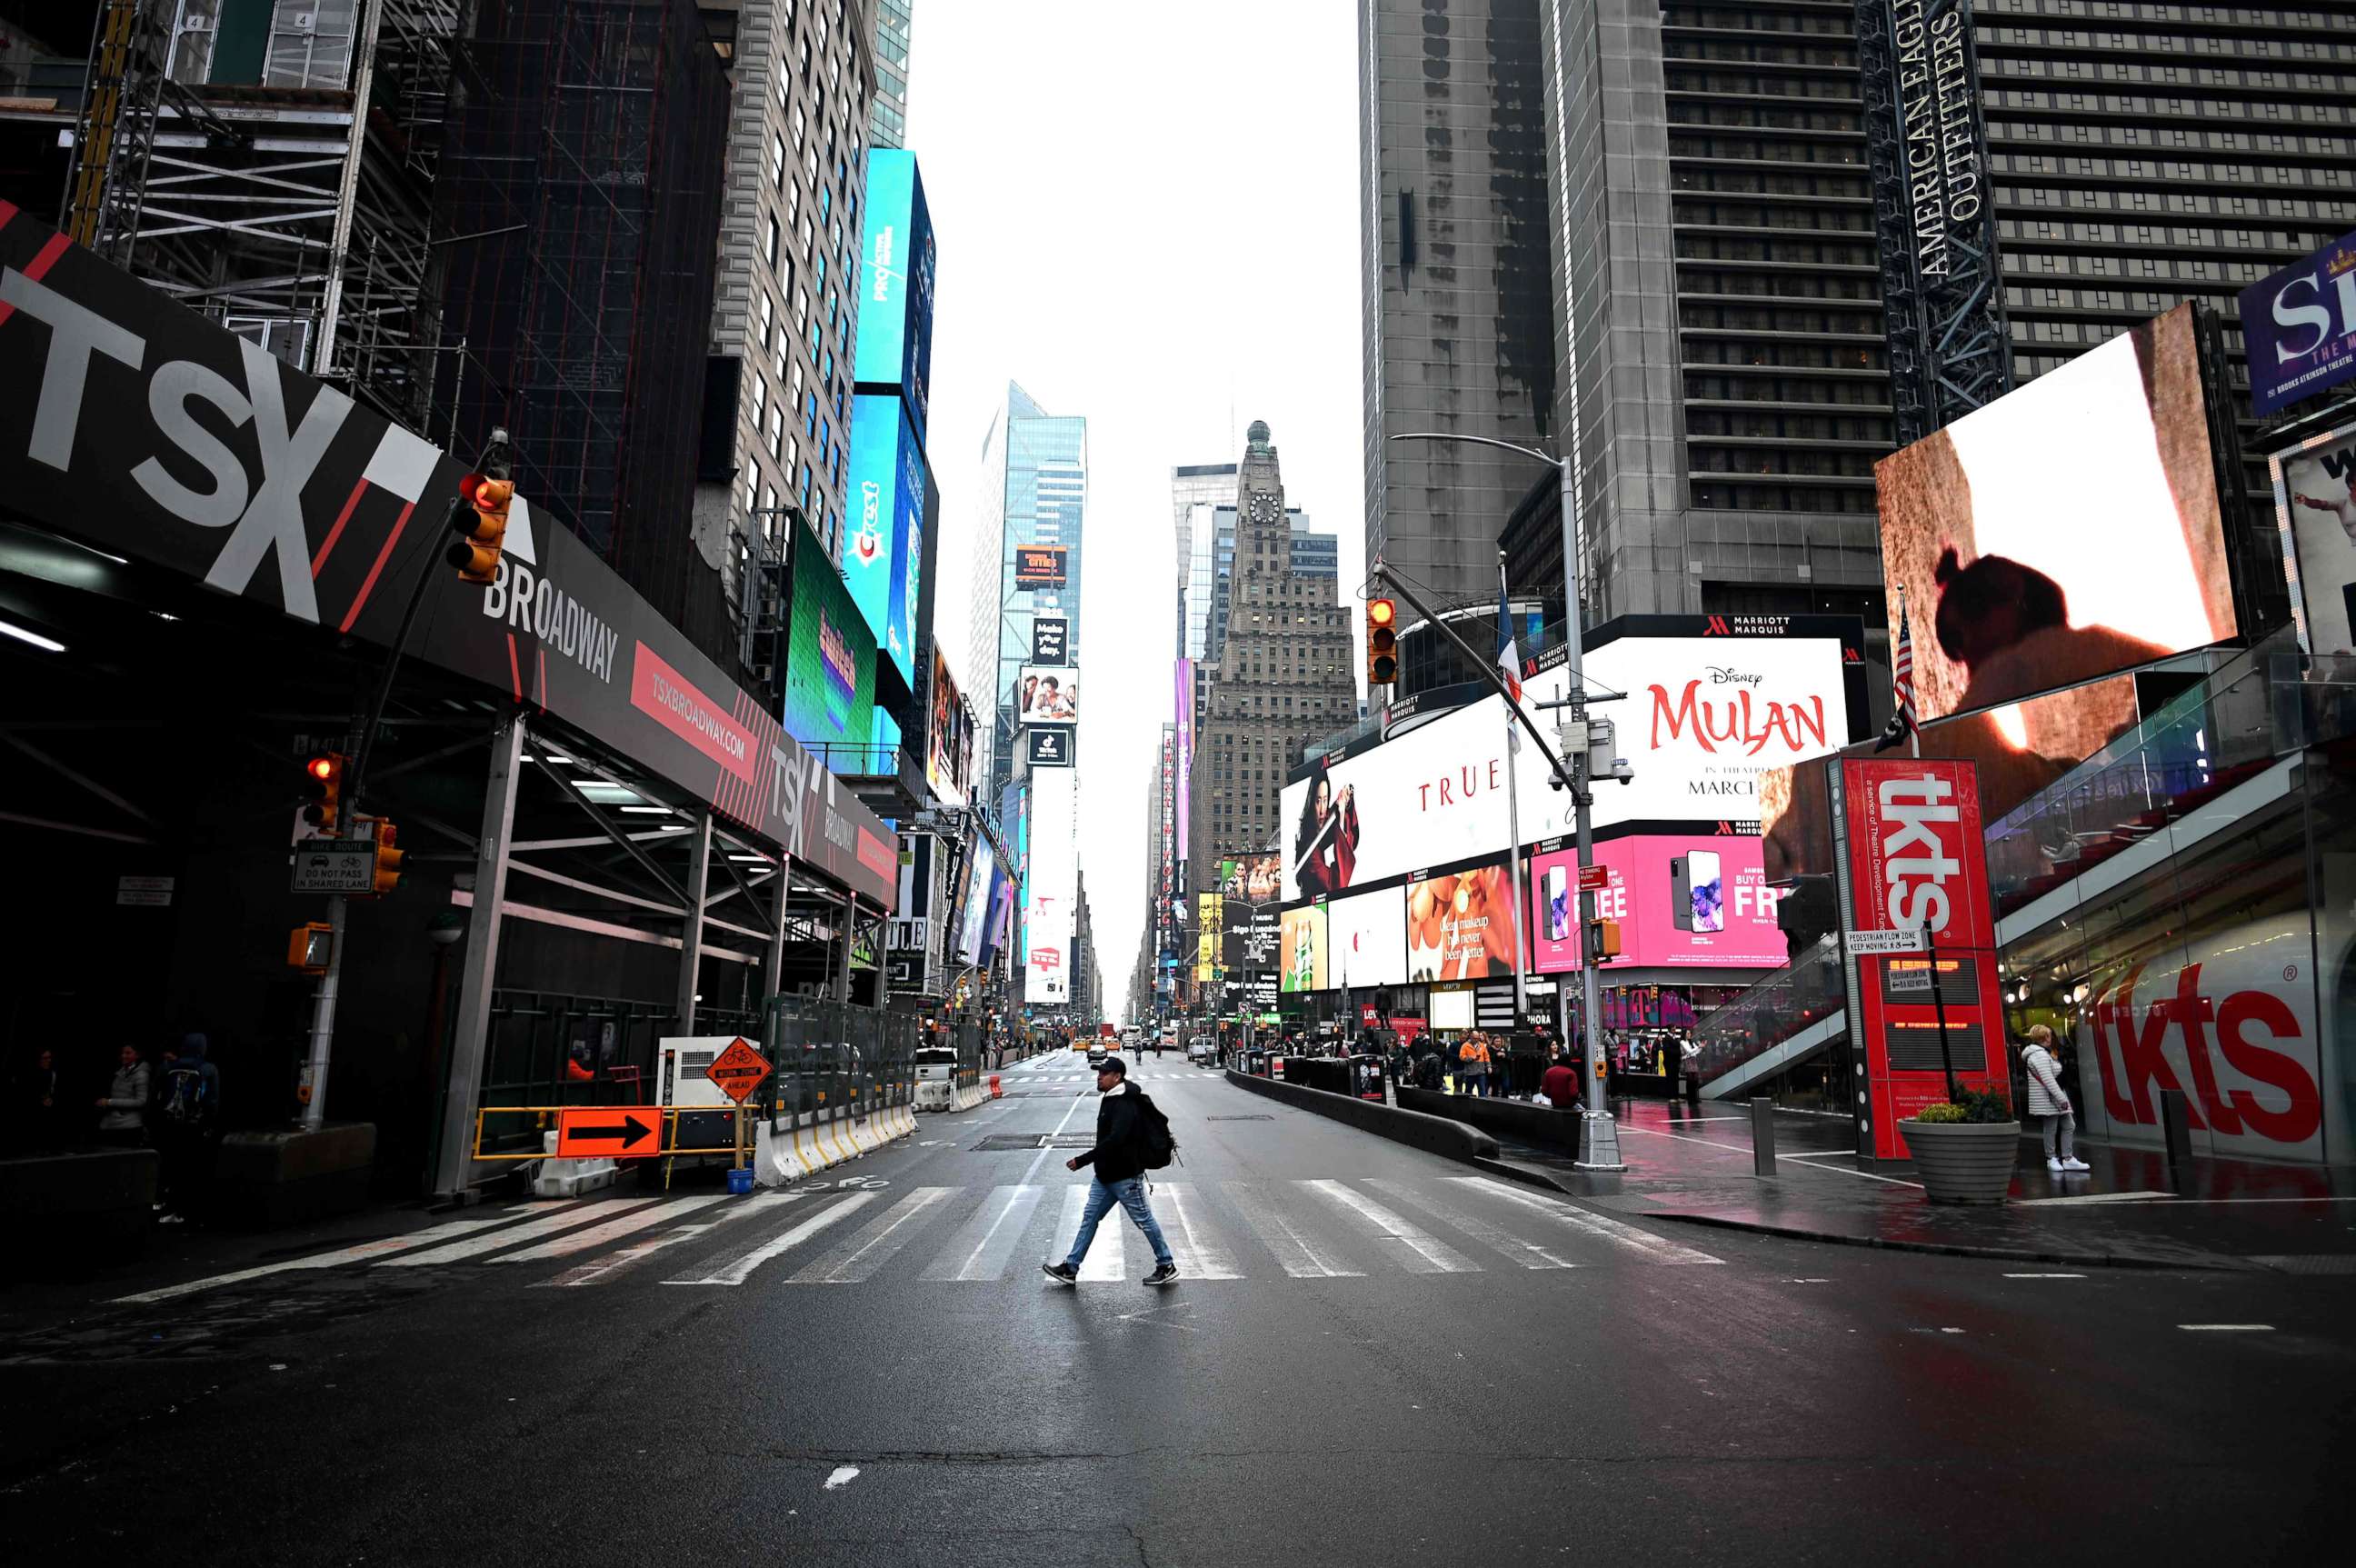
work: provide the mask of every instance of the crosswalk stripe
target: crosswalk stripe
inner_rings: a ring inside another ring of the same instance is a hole
[[[532,1201],[488,1214],[466,1217],[401,1236],[380,1238],[332,1251],[232,1272],[113,1299],[112,1305],[145,1304],[172,1299],[224,1285],[290,1272],[319,1270],[366,1261],[410,1248],[426,1246],[456,1236],[509,1225],[524,1215],[569,1207],[574,1199]]]
[[[919,1277],[931,1282],[994,1280],[1003,1278],[1015,1247],[1032,1219],[1045,1188],[1037,1185],[1003,1185],[993,1187],[982,1206]]]
[[[876,1221],[791,1276],[787,1283],[855,1283],[865,1280],[912,1240],[920,1222],[933,1208],[959,1188],[925,1186],[908,1194]]]
[[[1339,1181],[1318,1178],[1299,1184],[1350,1210],[1383,1232],[1387,1239],[1398,1242],[1413,1258],[1400,1262],[1410,1273],[1481,1273],[1479,1265],[1394,1211],[1373,1201]]]
[[[1125,1277],[1125,1239],[1130,1221],[1118,1204],[1105,1215],[1077,1273],[1080,1282],[1107,1283]],[[1090,1184],[1067,1185],[1055,1240],[1059,1244],[1058,1257],[1068,1255],[1069,1240],[1076,1239],[1085,1213]]]
[[[734,1221],[750,1218],[800,1195],[771,1191],[755,1194],[743,1202],[712,1213],[704,1221],[678,1227],[624,1248],[605,1257],[574,1266],[548,1280],[536,1282],[536,1286],[564,1288],[596,1284],[636,1267],[655,1253],[695,1240]]]
[[[602,1245],[667,1219],[680,1219],[721,1199],[721,1194],[675,1198],[514,1252],[503,1253],[488,1261],[503,1264],[541,1261],[569,1256]]]
[[[410,1252],[383,1260],[373,1265],[378,1268],[429,1266],[458,1262],[566,1230],[604,1216],[615,1216],[655,1201],[650,1196],[635,1198],[573,1206],[518,1227],[477,1234],[423,1251]]]
[[[1656,1236],[1637,1228],[1554,1199],[1547,1198],[1490,1177],[1451,1177],[1443,1179],[1516,1204],[1569,1229],[1607,1240],[1663,1264],[1721,1264],[1722,1260]]]
[[[1365,1184],[1429,1212],[1451,1227],[1483,1242],[1526,1269],[1569,1269],[1577,1265],[1534,1243],[1494,1226],[1455,1205],[1417,1192],[1406,1183],[1384,1178],[1367,1178]]]
[[[1344,1265],[1348,1261],[1316,1245],[1301,1234],[1254,1183],[1228,1181],[1220,1185],[1263,1243],[1268,1246],[1288,1275],[1294,1277],[1363,1277],[1363,1272]]]
[[[1190,1182],[1156,1183],[1151,1194],[1157,1219],[1183,1277],[1195,1280],[1232,1280],[1245,1277],[1235,1269],[1232,1259],[1209,1232],[1198,1233],[1190,1206],[1199,1202]]]
[[[739,1286],[761,1265],[863,1207],[877,1195],[870,1189],[845,1196],[842,1200],[739,1254],[712,1264],[699,1273],[674,1276],[662,1282],[667,1284]]]

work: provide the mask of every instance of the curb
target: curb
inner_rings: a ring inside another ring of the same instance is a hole
[[[1242,1074],[1231,1069],[1224,1074],[1229,1083],[1266,1098],[1459,1163],[1474,1163],[1494,1155],[1497,1145],[1492,1135],[1462,1122],[1294,1084]]]
[[[2211,1261],[2159,1260],[2115,1255],[1898,1240],[1771,1224],[1703,1213],[1653,1210],[1632,1217],[1794,1240],[1864,1248],[2002,1262],[2046,1263],[2148,1271],[2274,1272],[2257,1264],[2222,1254],[2210,1254]]]

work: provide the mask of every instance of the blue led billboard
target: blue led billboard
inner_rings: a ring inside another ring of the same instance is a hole
[[[881,649],[914,689],[914,643],[919,617],[926,470],[919,439],[897,395],[862,394],[853,400],[849,484],[850,512],[843,557],[845,582]]]
[[[852,378],[861,389],[896,390],[905,399],[920,437],[927,422],[935,271],[935,243],[915,155],[901,149],[874,149],[868,154],[858,334]]]

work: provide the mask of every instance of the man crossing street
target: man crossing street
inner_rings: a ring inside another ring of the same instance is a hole
[[[1153,1252],[1157,1267],[1142,1283],[1155,1287],[1170,1284],[1178,1278],[1178,1267],[1148,1203],[1143,1172],[1167,1163],[1173,1147],[1166,1119],[1147,1095],[1126,1080],[1126,1065],[1119,1056],[1108,1056],[1098,1070],[1098,1086],[1100,1095],[1095,1146],[1066,1163],[1073,1171],[1093,1165],[1094,1174],[1080,1226],[1069,1254],[1062,1262],[1041,1265],[1047,1276],[1068,1286],[1076,1283],[1077,1273],[1103,1218],[1117,1202],[1141,1230]]]

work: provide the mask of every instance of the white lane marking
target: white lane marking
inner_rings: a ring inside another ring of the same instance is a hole
[[[2002,1277],[2008,1279],[2029,1280],[2033,1279],[2055,1279],[2076,1280],[2087,1278],[2083,1273],[2006,1273]]]
[[[1830,1279],[1826,1277],[1794,1277],[1784,1279],[1781,1283],[1799,1284],[1809,1284],[1833,1283]]]
[[[1192,1182],[1165,1182],[1156,1184],[1151,1196],[1157,1205],[1157,1219],[1184,1278],[1191,1280],[1232,1280],[1245,1277],[1235,1269],[1233,1260],[1213,1236],[1198,1232],[1189,1205],[1196,1200]]]
[[[379,1268],[431,1266],[464,1261],[523,1241],[537,1240],[599,1219],[635,1210],[656,1200],[651,1197],[576,1205],[519,1227],[478,1234],[423,1251],[407,1253],[380,1261],[372,1266]]]
[[[111,1305],[145,1304],[167,1300],[223,1285],[292,1272],[324,1269],[380,1257],[411,1248],[429,1246],[454,1237],[509,1224],[527,1214],[568,1207],[574,1199],[532,1201],[494,1213],[458,1219],[401,1236],[381,1238],[325,1253],[249,1268],[116,1298]]]
[[[657,1252],[702,1236],[734,1221],[744,1219],[783,1203],[798,1200],[804,1195],[793,1192],[769,1191],[757,1194],[703,1222],[678,1227],[599,1259],[575,1266],[550,1279],[537,1282],[535,1287],[579,1287],[595,1283],[631,1269]]]
[[[1104,1216],[1078,1271],[1078,1280],[1085,1283],[1110,1283],[1125,1277],[1125,1234],[1130,1221],[1117,1203]],[[1076,1240],[1092,1183],[1066,1187],[1056,1237]],[[1057,1259],[1068,1256],[1068,1242]]]
[[[2274,1326],[2264,1324],[2178,1324],[2179,1330],[2194,1332],[2268,1332],[2275,1331]]]
[[[1922,1184],[1882,1176],[1874,1173],[1840,1166],[1823,1166],[1813,1164],[1814,1160],[1820,1158],[1857,1156],[1834,1155],[1779,1155],[1779,1159],[1785,1160],[1830,1174],[1844,1174],[1893,1185],[1901,1185],[1922,1190]]]
[[[995,1280],[1003,1278],[1013,1248],[1036,1208],[1044,1189],[1035,1184],[994,1187],[984,1205],[919,1277],[931,1282]]]
[[[2122,1202],[2140,1202],[2155,1200],[2174,1200],[2174,1194],[2149,1190],[2136,1190],[2124,1192],[2077,1194],[2057,1197],[2018,1200],[2020,1206],[2088,1205]]]
[[[812,1262],[788,1279],[787,1283],[853,1283],[864,1281],[912,1240],[918,1224],[938,1204],[959,1188],[945,1187],[922,1187],[909,1193],[875,1222],[831,1251]]]
[[[1528,1269],[1565,1269],[1578,1266],[1536,1244],[1503,1230],[1461,1208],[1413,1189],[1407,1183],[1383,1178],[1366,1178],[1365,1185],[1420,1208]]]
[[[1394,1211],[1371,1200],[1338,1180],[1311,1179],[1297,1184],[1352,1211],[1408,1250],[1414,1261],[1401,1259],[1401,1264],[1410,1272],[1421,1273],[1482,1272],[1479,1265]]]
[[[505,1253],[488,1261],[502,1264],[564,1257],[583,1251],[669,1219],[680,1219],[720,1199],[721,1194],[676,1198],[512,1253]]]
[[[1363,1277],[1363,1272],[1345,1266],[1346,1260],[1322,1249],[1301,1234],[1254,1183],[1230,1181],[1220,1184],[1258,1236],[1277,1258],[1288,1275],[1294,1277]]]
[[[1721,1264],[1723,1260],[1678,1244],[1633,1226],[1485,1177],[1450,1177],[1441,1179],[1475,1189],[1547,1217],[1553,1222],[1610,1241],[1662,1264]]]
[[[846,1466],[836,1467],[830,1475],[824,1484],[823,1490],[830,1491],[845,1486],[861,1474],[859,1467]]]
[[[697,1274],[675,1276],[663,1282],[668,1284],[739,1286],[761,1265],[874,1200],[877,1194],[864,1189],[843,1197],[841,1201],[737,1256],[716,1264]]]

